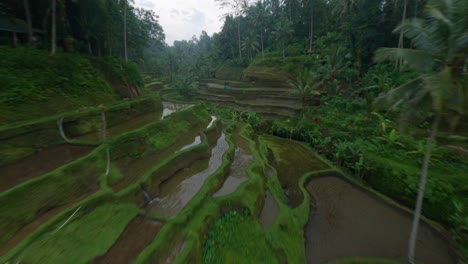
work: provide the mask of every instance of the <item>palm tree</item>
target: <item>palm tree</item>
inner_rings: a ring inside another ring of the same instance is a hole
[[[338,93],[341,81],[339,79],[341,75],[342,77],[349,68],[350,70],[350,62],[345,58],[351,57],[347,50],[340,45],[334,43],[324,49],[324,57],[321,61],[321,65],[319,71],[321,74],[321,80],[320,82],[322,87],[328,87],[330,93],[334,94]]]
[[[246,0],[215,0],[215,2],[218,2],[221,7],[231,9],[233,13],[232,13],[237,21],[237,32],[238,44],[239,58],[242,59],[241,44],[241,19],[244,14],[246,9],[248,6],[248,1]]]
[[[332,13],[337,16],[338,16],[342,19],[346,19],[347,15],[355,11],[356,7],[359,3],[360,0],[337,0],[339,1],[335,1],[335,5],[332,10]]]
[[[401,27],[400,32],[398,45],[397,47],[401,49],[405,48],[404,47],[404,31],[403,27]],[[404,0],[403,3],[403,7],[402,20],[401,24],[404,24],[406,19],[407,4],[407,0]],[[397,60],[396,62],[396,66],[399,67],[401,63],[401,60]]]
[[[51,38],[51,55],[55,55],[56,51],[56,0],[52,0],[52,4],[51,2],[52,8],[52,21]]]
[[[134,3],[134,0],[123,0],[123,13],[124,25],[123,29],[124,47],[124,57],[126,62],[128,62],[128,57],[127,38],[127,10],[129,3]]]
[[[254,55],[254,53],[258,51],[259,47],[259,43],[258,42],[253,35],[247,35],[242,43],[242,47],[244,51],[245,51],[249,59],[250,61]]]
[[[276,40],[280,43],[282,50],[283,62],[285,62],[285,52],[286,44],[288,39],[294,31],[293,32],[292,23],[285,17],[281,17],[280,20],[276,26],[276,30],[272,33],[275,35]]]
[[[33,35],[32,22],[30,9],[29,2],[28,0],[24,0],[23,3],[25,10],[26,18],[28,29],[28,44],[32,44],[33,39]]]
[[[311,53],[312,51],[313,36],[314,36],[313,28],[314,24],[313,25],[314,17],[313,15],[314,11],[314,5],[313,0],[308,0],[304,1],[304,6],[307,5],[311,6],[310,7],[310,23],[309,40],[309,45],[308,52]]]
[[[247,17],[250,17],[254,19],[251,22],[253,25],[255,29],[260,36],[260,45],[262,57],[262,62],[264,62],[264,35],[266,28],[266,24],[267,24],[266,20],[268,19],[268,15],[266,7],[264,3],[260,1],[259,1],[254,5],[252,5],[250,9],[247,11],[251,11],[247,15]]]
[[[293,89],[291,93],[294,94],[299,95],[301,98],[301,104],[302,108],[304,108],[307,97],[308,97],[313,94],[319,94],[316,90],[318,86],[317,84],[313,84],[315,77],[313,73],[309,71],[305,70],[299,74],[295,80],[288,80],[289,87],[293,88]]]
[[[429,163],[433,144],[442,115],[448,111],[454,112],[460,115],[466,113],[468,106],[468,78],[467,74],[468,44],[468,0],[429,0],[426,9],[426,20],[416,18],[405,21],[395,31],[402,29],[405,36],[412,40],[416,49],[390,48],[380,48],[375,55],[376,61],[393,60],[400,60],[420,74],[418,78],[392,90],[378,99],[378,102],[386,102],[393,108],[404,106],[415,108],[415,106],[421,107],[422,103],[428,102],[434,114],[432,127],[427,144],[421,172],[413,224],[409,241],[408,256],[409,263],[414,263],[416,240],[421,213]]]

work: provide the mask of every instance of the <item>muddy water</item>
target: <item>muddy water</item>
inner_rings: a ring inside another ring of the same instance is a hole
[[[63,165],[81,157],[91,152],[94,148],[63,144],[48,148],[17,162],[0,168],[0,192],[13,187],[18,184],[51,171]]]
[[[373,195],[364,191],[337,177],[329,177],[313,178],[306,187],[315,199],[316,208],[311,210],[310,218],[306,228],[306,248],[308,263],[326,263],[331,260],[341,257],[378,257],[399,260],[404,264],[407,253],[407,241],[409,236],[412,220],[411,215],[395,207],[388,205]],[[416,254],[416,262],[430,264],[457,263],[451,254],[448,244],[434,231],[425,224],[420,225]]]
[[[142,250],[143,251],[153,240],[162,227],[163,223],[156,221],[149,220],[143,216],[137,216],[129,223],[118,239],[110,249],[106,253],[106,254],[95,259],[92,263],[123,263],[132,263]]]
[[[176,152],[179,152],[189,148],[200,144],[201,142],[201,138],[200,136],[196,136],[193,142],[187,145],[186,145]]]
[[[189,104],[182,104],[166,102],[163,102],[163,111],[162,115],[161,120],[170,115],[173,113],[187,109],[193,106]]]
[[[162,215],[166,217],[170,217],[175,215],[189,202],[202,186],[205,179],[217,170],[221,166],[223,154],[228,150],[229,146],[225,138],[225,134],[223,132],[211,152],[211,156],[208,162],[207,168],[195,174],[187,173],[191,170],[179,172],[166,181],[161,184],[160,189],[160,197],[154,199],[152,203],[147,207],[150,214],[155,214]]]
[[[303,200],[303,194],[298,185],[298,181],[305,173],[318,170],[327,169],[328,165],[319,160],[313,152],[301,144],[290,140],[281,139],[276,137],[263,137],[271,150],[279,156],[272,155],[269,162],[276,170],[279,179],[286,196],[286,203],[293,207],[298,206]]]
[[[267,191],[266,194],[264,205],[259,218],[259,221],[261,225],[264,230],[268,229],[273,223],[279,211],[279,208],[276,202],[273,197],[269,191]]]
[[[210,122],[207,127],[207,129],[211,128],[214,123],[217,119],[217,117],[215,116],[211,116],[212,120]]]
[[[252,156],[249,147],[248,142],[237,133],[233,133],[233,140],[236,147],[234,157],[230,167],[230,172],[222,187],[212,197],[217,197],[229,194],[236,190],[239,185],[245,181],[248,177],[246,171],[248,166],[252,160]]]

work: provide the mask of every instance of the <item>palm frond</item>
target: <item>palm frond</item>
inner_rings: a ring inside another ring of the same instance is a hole
[[[456,83],[452,75],[452,71],[450,67],[445,67],[444,69],[436,74],[433,74],[429,76],[425,77],[425,85],[428,89],[431,95],[433,102],[433,107],[436,112],[441,112],[445,110],[449,98],[458,93],[457,88],[454,84]]]
[[[466,51],[468,51],[468,31],[463,34],[462,34],[457,38],[456,43],[457,51],[461,52]]]
[[[427,51],[433,54],[439,53],[440,47],[435,46],[433,42],[426,26],[423,19],[416,18],[414,19],[410,19],[401,24],[394,29],[393,33],[399,33],[402,28],[405,37],[412,40],[416,48]]]
[[[449,109],[456,112],[460,114],[468,113],[468,74],[463,74],[460,76],[454,76],[451,68],[447,67],[436,75],[431,76],[431,78],[427,78],[426,82],[430,85],[435,86],[437,85],[439,87],[432,87],[436,91],[431,91],[439,101],[444,100],[439,104],[445,108],[441,110]]]
[[[413,69],[419,72],[428,72],[432,70],[435,64],[436,58],[426,51],[422,50],[407,49],[393,48],[379,48],[375,53],[374,60],[377,62],[392,61],[401,60],[405,62]]]
[[[423,79],[418,77],[418,78],[408,82],[385,93],[380,94],[374,101],[374,108],[377,110],[389,109],[395,111],[399,110],[402,106],[410,102],[413,104],[417,103],[417,99],[423,99],[427,92],[422,85],[423,83]]]
[[[434,7],[429,6],[429,7],[427,10],[428,18],[431,20],[436,20],[439,22],[441,22],[450,28],[453,28],[453,24],[452,22],[441,10]]]

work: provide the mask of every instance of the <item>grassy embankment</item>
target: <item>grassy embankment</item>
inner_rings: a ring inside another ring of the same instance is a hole
[[[164,128],[171,123],[172,134],[182,136],[202,124],[206,125],[209,120],[207,113],[199,108],[174,114],[165,120],[119,136],[98,148],[83,158],[36,179],[24,183],[0,195],[4,222],[0,225],[3,229],[2,233],[13,235],[14,231],[25,225],[25,221],[33,221],[40,214],[67,203],[66,208],[62,208],[59,212],[30,233],[27,237],[5,256],[4,260],[13,259],[21,259],[25,261],[50,256],[59,263],[64,261],[76,252],[83,252],[74,260],[78,263],[84,263],[104,253],[118,237],[127,223],[140,211],[138,207],[144,198],[140,189],[141,184],[148,185],[159,177],[163,177],[164,173],[158,173],[163,168],[180,168],[178,157],[184,153],[168,156],[162,163],[154,165],[157,169],[155,173],[147,173],[134,178],[134,182],[115,194],[110,187],[119,172],[114,165],[121,160],[139,159],[131,155],[134,149],[142,149],[141,156],[151,152],[151,148],[161,152],[161,146],[153,142],[152,137],[159,138],[159,131],[163,136],[166,132]],[[105,178],[105,151],[109,146],[111,150],[112,166],[111,174]],[[75,199],[76,193],[87,190],[83,184],[95,186],[94,194],[90,196],[81,196],[81,201]],[[89,233],[97,226],[108,224],[108,228],[102,228],[98,239]],[[62,229],[58,230],[60,226],[77,208],[81,208],[71,221]],[[61,251],[57,251],[53,243],[58,240],[63,242]],[[84,168],[97,168],[87,177],[83,172]],[[113,215],[113,220],[109,222],[104,221],[110,211]],[[90,245],[97,246],[92,250],[88,250]],[[61,177],[65,170],[68,177]],[[126,152],[125,156],[119,155]],[[192,125],[187,126],[187,122]],[[76,239],[80,237],[84,240]]]
[[[4,124],[43,117],[68,111],[82,109],[103,104],[109,104],[116,101],[121,97],[129,97],[134,96],[134,91],[143,85],[143,78],[134,64],[127,64],[115,59],[104,59],[92,58],[70,53],[59,53],[53,56],[49,55],[48,51],[29,48],[10,48],[0,47],[0,82],[2,86],[0,93],[0,124]]]

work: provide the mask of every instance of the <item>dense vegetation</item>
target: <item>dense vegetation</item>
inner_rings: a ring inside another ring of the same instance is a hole
[[[142,96],[143,79],[138,65],[152,64],[143,53],[147,51],[163,47],[164,34],[153,11],[135,8],[126,1],[71,1],[67,0],[43,1],[3,1],[0,5],[0,15],[5,30],[0,36],[0,44],[9,44],[17,49],[4,47],[0,48],[0,82],[2,83],[0,121],[2,123],[34,118],[87,107],[96,106],[103,103],[112,103],[119,98]],[[45,49],[51,50],[51,57]],[[10,30],[14,32],[11,38]]]
[[[178,100],[196,102],[207,81],[224,89],[217,96],[244,88],[260,92],[264,88],[271,92],[287,90],[283,96],[297,98],[296,115],[272,120],[252,111],[243,111],[207,104],[196,109],[204,114],[196,120],[206,122],[208,115],[204,109],[226,121],[249,124],[241,128],[261,138],[255,158],[265,158],[269,135],[303,142],[343,170],[345,175],[415,211],[409,249],[409,262],[414,263],[414,245],[421,215],[450,229],[460,255],[468,255],[468,150],[468,103],[468,2],[464,0],[282,0],[251,1],[243,0],[215,0],[227,11],[221,31],[210,36],[205,31],[189,40],[176,41],[170,45],[164,44],[164,33],[153,11],[136,8],[128,0],[56,0],[20,1],[8,0],[0,3],[0,16],[20,20],[27,27],[17,36],[1,35],[0,42],[14,47],[0,47],[0,123],[5,124],[52,115],[145,95],[143,72],[148,76],[147,80],[165,87],[159,95]],[[212,201],[210,191],[220,183],[213,176],[194,202],[200,211],[190,207],[165,230],[177,230],[176,224],[188,224],[183,229],[196,238],[187,248],[203,250],[195,254],[204,263],[234,262],[239,259],[257,262],[273,262],[284,259],[303,262],[302,233],[287,234],[288,229],[300,231],[307,219],[308,197],[296,209],[282,204],[281,220],[265,236],[254,217],[258,212],[257,196],[263,196],[267,183],[279,201],[284,197],[278,180],[263,180],[253,172],[251,197],[236,193],[233,197],[245,206],[241,209],[233,206],[223,215],[219,213],[225,202],[231,206],[229,199]],[[180,154],[163,152],[180,143],[174,135],[186,134],[197,126],[178,117],[154,126],[156,137],[147,128],[140,131],[145,147],[125,149],[118,154],[130,160],[161,152],[177,161]],[[110,224],[120,230],[138,213],[134,205],[103,205],[80,221],[84,225],[102,222],[101,216],[117,211],[123,214]],[[48,256],[41,252],[39,243],[53,248],[48,235],[33,243],[30,258]],[[160,238],[141,255],[139,261],[166,255],[155,250],[162,243]],[[105,188],[126,178],[112,167],[110,177],[101,179]],[[153,177],[149,171],[139,182],[122,192],[139,192]],[[91,245],[83,259],[91,259],[105,252],[104,245]],[[68,248],[66,235],[78,233],[72,222],[57,239]],[[101,239],[109,245],[117,239],[117,231],[103,230],[109,234]],[[192,230],[208,230],[200,242]],[[215,219],[210,227],[201,227],[208,216]],[[214,142],[202,142],[203,156]],[[227,170],[230,153],[222,162],[222,170]],[[132,133],[117,140],[132,140]],[[68,256],[58,252],[57,262]],[[153,171],[164,170],[170,170],[164,164]],[[308,177],[301,175],[300,189]],[[173,236],[167,231],[161,237],[166,238]],[[292,243],[280,246],[283,239]],[[180,259],[189,259],[186,252]],[[81,236],[91,232],[88,227]],[[282,249],[282,255],[272,251]],[[190,222],[188,215],[196,219]]]

